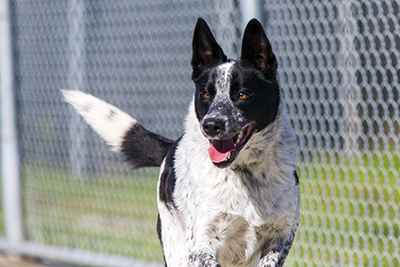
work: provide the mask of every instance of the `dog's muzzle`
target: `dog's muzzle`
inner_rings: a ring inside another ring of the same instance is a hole
[[[202,124],[203,132],[209,140],[210,144],[210,148],[208,150],[209,156],[212,162],[217,166],[223,168],[231,165],[236,158],[239,152],[249,140],[253,132],[253,128],[252,124],[244,126],[240,131],[228,134],[226,128],[227,121],[217,118],[209,118],[204,120]]]

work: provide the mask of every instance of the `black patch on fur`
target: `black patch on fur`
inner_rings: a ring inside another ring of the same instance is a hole
[[[157,231],[158,237],[160,241],[162,247],[163,249],[162,235],[162,231],[161,220],[160,215],[158,212],[157,225]],[[165,265],[165,267],[167,267],[166,261],[165,259],[165,255],[163,254]]]
[[[145,129],[145,128],[138,124],[134,124],[130,130],[126,134],[122,143],[122,147],[121,152],[126,156],[128,161],[132,164],[134,168],[156,166],[160,166],[164,158],[167,153],[169,148],[173,145],[174,141],[171,140],[150,132]]]
[[[247,62],[251,65],[255,66],[257,69],[261,70],[263,74],[266,79],[272,81],[276,81],[276,74],[278,66],[278,63],[275,56],[272,51],[272,47],[268,39],[265,34],[264,30],[260,22],[253,18],[247,25],[243,36],[241,56],[241,62]]]
[[[179,142],[181,138],[175,142],[175,143],[169,150],[166,156],[164,170],[160,176],[159,197],[160,201],[164,202],[168,209],[176,208],[175,201],[174,203],[173,195],[175,187],[176,180],[176,176],[174,164],[174,158],[176,149]]]
[[[215,79],[211,74],[209,70],[208,72],[204,73],[195,83],[196,88],[195,95],[195,110],[196,116],[199,121],[204,117],[209,108],[214,97],[216,93],[215,88]],[[209,98],[211,99],[204,99],[203,95],[205,92],[209,93],[211,97]]]
[[[219,64],[226,61],[227,58],[221,48],[216,41],[210,29],[205,21],[201,18],[199,18],[195,27],[193,36],[192,47],[192,57],[191,64],[193,72],[192,73],[192,80],[196,81],[199,76],[206,70]]]
[[[157,233],[162,246],[163,246],[162,239],[162,232],[161,223],[160,214],[158,214],[157,223]]]
[[[278,83],[274,81],[267,80],[261,71],[253,66],[248,66],[246,62],[241,59],[238,64],[235,64],[232,70],[230,89],[231,100],[235,103],[235,105],[242,113],[244,117],[255,122],[256,131],[260,131],[266,127],[275,120],[278,111],[280,100],[280,91]],[[239,92],[244,92],[249,96],[244,100],[236,99]]]
[[[299,185],[299,179],[296,169],[294,172],[294,177],[296,181],[296,185]]]

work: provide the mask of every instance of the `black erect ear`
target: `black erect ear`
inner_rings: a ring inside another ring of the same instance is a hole
[[[192,47],[193,51],[191,63],[193,71],[192,74],[192,79],[195,80],[201,73],[205,68],[211,67],[223,62],[226,61],[226,56],[212,34],[210,29],[205,21],[201,18],[199,18],[195,27],[193,38]]]
[[[278,64],[274,54],[273,54],[271,45],[264,32],[262,25],[255,18],[248,23],[245,30],[242,45],[241,60],[245,62],[249,62],[255,64],[264,74],[267,79],[272,81],[276,81],[276,73],[278,66]]]

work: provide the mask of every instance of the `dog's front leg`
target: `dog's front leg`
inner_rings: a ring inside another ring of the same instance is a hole
[[[262,249],[262,251],[258,267],[279,267],[283,266],[284,263],[288,254],[293,243],[294,236],[286,239],[281,240],[275,245],[271,247],[270,245],[266,246]]]

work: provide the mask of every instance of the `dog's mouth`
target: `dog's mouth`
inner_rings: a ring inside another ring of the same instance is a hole
[[[235,159],[240,151],[248,141],[253,133],[253,129],[252,125],[248,125],[241,130],[238,134],[231,138],[218,140],[219,139],[210,139],[210,147],[208,150],[209,156],[212,162],[217,166],[222,168],[230,165]]]

